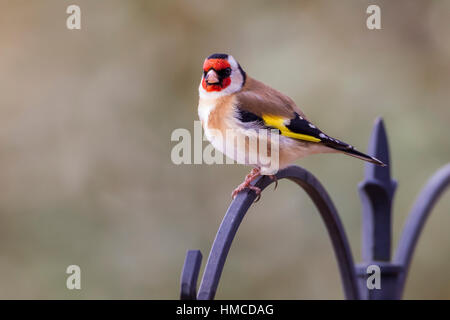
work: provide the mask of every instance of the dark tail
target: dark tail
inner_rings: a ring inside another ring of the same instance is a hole
[[[374,164],[377,165],[384,167],[386,166],[386,164],[379,160],[373,157],[358,151],[359,150],[353,149],[349,149],[351,150],[339,150],[346,154],[360,159]]]
[[[343,153],[360,159],[383,167],[387,165],[386,164],[379,160],[373,157],[363,153],[357,150],[352,146],[348,144],[337,139],[332,138],[330,137],[326,137],[326,139],[322,140],[322,143],[326,145],[328,147],[338,151],[343,152]]]

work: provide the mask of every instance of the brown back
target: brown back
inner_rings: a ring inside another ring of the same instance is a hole
[[[294,116],[294,112],[297,112],[300,116],[304,117],[304,115],[292,99],[276,90],[250,77],[247,77],[246,82],[242,90],[235,94],[237,99],[239,108],[257,115],[261,117],[263,114],[267,114],[291,118]]]

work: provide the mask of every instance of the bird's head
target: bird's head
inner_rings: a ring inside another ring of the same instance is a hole
[[[213,54],[205,59],[203,66],[203,73],[201,83],[199,87],[200,96],[210,97],[227,95],[239,91],[245,83],[246,75],[236,60],[231,55],[225,54]]]

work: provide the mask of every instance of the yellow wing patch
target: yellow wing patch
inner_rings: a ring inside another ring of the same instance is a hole
[[[288,137],[313,142],[320,142],[321,140],[315,137],[308,135],[297,133],[294,132],[290,130],[285,126],[284,121],[286,120],[285,118],[269,115],[264,115],[262,116],[263,120],[267,126],[273,127],[281,131],[281,134]]]

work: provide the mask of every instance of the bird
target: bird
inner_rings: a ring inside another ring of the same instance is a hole
[[[232,192],[232,198],[245,189],[254,190],[258,201],[262,190],[250,183],[260,176],[265,174],[276,181],[275,172],[286,167],[298,159],[312,154],[325,153],[340,153],[361,159],[380,166],[386,166],[383,162],[371,156],[357,150],[349,144],[326,134],[310,121],[290,97],[251,77],[247,74],[233,56],[225,53],[215,53],[204,59],[201,81],[199,87],[198,115],[205,135],[214,148],[241,164],[252,165],[252,169],[241,184]],[[267,143],[268,153],[261,156],[263,147],[249,149],[248,139],[255,136],[256,130],[265,135],[257,135],[256,138],[260,144]],[[277,166],[268,165],[267,158],[277,147]],[[230,139],[240,139],[247,139],[245,143],[230,143],[232,147],[227,148]],[[252,163],[248,160],[254,155],[257,160]],[[273,145],[269,144],[276,141]]]

